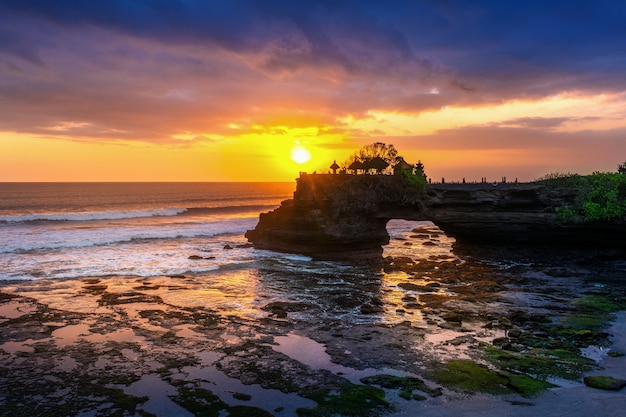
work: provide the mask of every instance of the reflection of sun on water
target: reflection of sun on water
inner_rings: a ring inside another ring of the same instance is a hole
[[[426,221],[410,221],[395,219],[387,223],[387,229],[390,236],[390,243],[383,247],[383,257],[391,257],[402,262],[409,262],[410,265],[423,263],[430,266],[436,269],[439,262],[450,262],[458,259],[452,252],[452,246],[454,239],[447,236],[433,223]],[[382,298],[386,308],[382,318],[385,322],[392,323],[407,321],[420,325],[424,323],[424,317],[421,308],[425,306],[420,300],[420,294],[441,294],[439,287],[429,288],[427,284],[431,283],[430,274],[427,269],[419,272],[409,273],[400,270],[384,273],[382,281]]]

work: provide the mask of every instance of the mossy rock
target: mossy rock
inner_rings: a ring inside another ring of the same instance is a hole
[[[427,386],[421,379],[414,377],[404,377],[382,374],[384,375],[379,375],[362,378],[360,381],[365,384],[378,386],[389,389],[400,389],[399,395],[400,397],[408,400],[412,399],[425,400],[426,398],[418,394],[413,393],[414,390],[418,390],[428,394],[432,397],[436,397],[442,395],[442,392],[440,388],[433,389]]]
[[[469,392],[483,392],[493,394],[505,394],[512,393],[512,390],[507,387],[508,382],[508,378],[495,371],[491,370],[484,366],[479,365],[469,360],[451,360],[442,367],[438,369],[433,370],[428,374],[429,378],[441,384],[453,389]]]
[[[519,374],[520,373],[532,375],[542,379],[553,376],[568,379],[576,379],[580,377],[584,371],[590,370],[594,363],[591,359],[586,358],[580,355],[578,351],[572,351],[564,349],[534,349],[524,353],[518,353],[507,351],[494,347],[486,347],[486,359],[495,365],[504,370]]]
[[[468,392],[480,392],[497,395],[501,395],[514,393],[518,393],[526,397],[535,395],[555,385],[523,375],[517,375],[496,371],[475,363],[469,360],[452,360],[445,364],[445,366],[434,370],[429,373],[429,377],[435,381],[452,389]]]
[[[236,392],[234,393],[233,394],[233,398],[243,401],[250,401],[252,397],[248,394]]]
[[[509,380],[508,386],[525,397],[529,397],[537,395],[545,391],[550,388],[554,388],[558,386],[543,380],[537,379],[524,375],[512,374],[508,374]]]
[[[626,384],[626,380],[617,379],[609,376],[589,376],[584,378],[584,382],[586,386],[599,389],[616,391],[622,389]]]
[[[302,395],[312,400],[316,401],[318,405],[315,409],[304,408],[300,408],[296,410],[298,417],[320,417],[343,416],[353,417],[366,416],[378,416],[391,409],[391,405],[386,401],[384,392],[380,389],[366,385],[350,384],[342,387],[340,390],[324,390],[313,393]]]
[[[573,302],[578,307],[587,310],[608,313],[620,311],[626,308],[626,302],[622,299],[602,295],[594,294],[592,295],[586,295]]]

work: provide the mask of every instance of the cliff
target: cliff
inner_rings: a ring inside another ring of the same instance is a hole
[[[536,183],[520,184],[451,184],[430,185],[421,193],[396,176],[342,175],[303,175],[298,180],[293,199],[284,201],[281,206],[272,212],[261,214],[256,228],[247,232],[246,236],[256,247],[285,252],[299,253],[322,259],[370,257],[382,254],[382,246],[390,241],[385,225],[390,219],[427,220],[434,222],[447,234],[461,243],[497,243],[501,245],[562,245],[626,248],[626,244],[623,238],[626,228],[624,223],[589,224],[575,218],[563,222],[556,213],[571,204],[576,197],[576,190],[569,188],[550,188]]]
[[[368,257],[382,254],[382,245],[389,243],[389,236],[386,230],[386,224],[390,218],[382,213],[389,207],[400,208],[417,213],[422,210],[423,196],[416,193],[414,189],[391,176],[341,175],[303,175],[298,180],[293,199],[284,201],[280,207],[271,212],[261,214],[256,228],[247,232],[246,236],[256,247],[279,251],[305,254],[317,258],[329,259],[348,257]]]

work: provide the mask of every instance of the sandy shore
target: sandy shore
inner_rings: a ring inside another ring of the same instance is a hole
[[[363,387],[364,377],[380,375],[419,378],[426,384],[410,393],[421,400],[400,398],[401,388],[384,388],[385,398],[390,404],[379,415],[400,416],[589,416],[619,416],[626,407],[625,391],[603,391],[583,386],[582,376],[598,374],[626,379],[626,357],[608,357],[607,351],[626,352],[626,313],[602,315],[614,318],[607,337],[585,329],[558,338],[559,347],[592,344],[584,352],[597,362],[591,366],[572,347],[574,358],[564,362],[577,375],[538,395],[469,393],[434,378],[432,372],[455,360],[477,363],[501,377],[512,378],[510,365],[488,360],[489,351],[522,357],[538,350],[527,346],[552,346],[560,333],[577,315],[586,296],[595,302],[623,290],[619,281],[589,282],[589,274],[558,269],[515,267],[504,270],[457,259],[427,262],[397,259],[385,266],[386,273],[358,283],[319,282],[296,282],[291,278],[248,276],[235,271],[212,283],[204,277],[117,277],[4,283],[0,288],[0,416],[64,415],[101,416],[113,414],[171,416],[218,415],[297,416],[297,409],[315,410],[303,415],[331,415],[319,408],[316,393],[325,390],[347,394],[346,387]],[[357,410],[362,398],[345,397]],[[376,409],[348,415],[378,415]],[[590,319],[587,305],[584,319]]]

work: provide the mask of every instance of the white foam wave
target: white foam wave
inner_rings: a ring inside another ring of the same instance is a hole
[[[18,215],[14,215],[0,216],[0,222],[9,223],[19,223],[41,221],[86,221],[109,220],[114,220],[162,216],[175,216],[187,211],[187,208],[171,208],[167,209],[135,210],[108,211],[96,212],[60,213],[38,213]]]
[[[5,229],[3,236],[4,243],[0,248],[0,253],[16,253],[55,249],[72,249],[95,246],[101,246],[145,240],[165,240],[216,236],[230,234],[242,234],[254,225],[255,219],[251,218],[239,218],[230,220],[182,225],[171,225],[155,227],[111,227],[91,229],[70,229],[48,230],[43,231],[37,228],[27,231],[22,228],[12,233]]]

